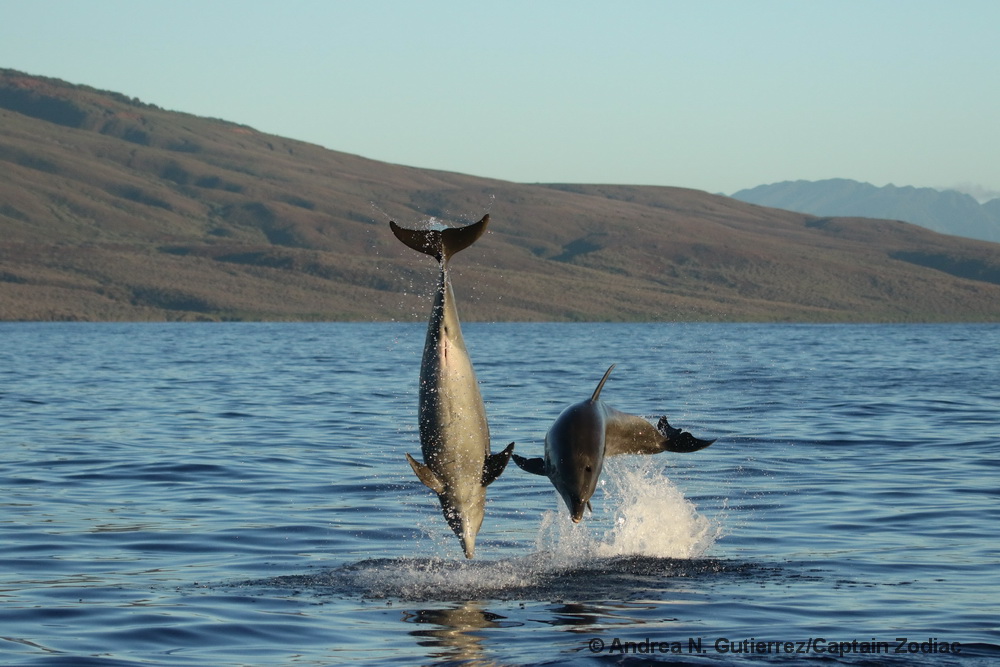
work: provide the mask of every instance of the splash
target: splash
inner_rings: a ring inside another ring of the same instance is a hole
[[[572,523],[560,499],[553,493],[553,509],[543,513],[536,537],[534,554],[514,558],[468,561],[444,557],[368,560],[342,569],[355,587],[370,596],[416,599],[543,598],[555,595],[589,596],[605,588],[616,592],[631,586],[639,575],[661,581],[724,570],[727,564],[703,557],[721,535],[721,524],[700,514],[695,507],[663,473],[663,464],[648,457],[622,457],[606,461],[601,490],[594,499],[595,512],[578,525]],[[444,544],[437,544],[439,553],[448,553]]]
[[[584,558],[638,555],[662,558],[688,559],[701,557],[712,547],[721,534],[721,525],[698,513],[697,509],[663,473],[662,465],[649,457],[624,457],[606,461],[598,493],[593,500],[595,512],[579,524],[572,524],[559,499],[559,511],[549,511],[544,514],[536,543],[537,550],[550,549],[554,559],[562,561]]]
[[[696,558],[704,555],[721,535],[721,525],[698,513],[694,504],[685,498],[679,488],[670,481],[652,459],[644,457],[639,459],[643,464],[636,468],[618,467],[619,461],[611,460],[608,479],[611,487],[607,497],[619,499],[614,504],[614,525],[607,533],[605,542],[600,550],[602,555],[636,554],[674,558]]]
[[[538,587],[540,570],[531,564],[529,559],[510,559],[498,561],[471,561],[433,557],[427,558],[382,559],[362,561],[354,565],[343,568],[340,572],[343,581],[366,596],[375,598],[396,597],[404,599],[450,599],[501,598]]]
[[[469,560],[445,556],[366,559],[317,574],[288,576],[250,584],[311,589],[315,594],[359,594],[367,598],[427,600],[599,598],[648,587],[668,589],[694,577],[740,572],[747,567],[703,556],[721,535],[721,524],[698,513],[697,509],[663,473],[663,464],[648,457],[621,457],[606,462],[601,486],[593,501],[595,512],[579,524],[573,524],[560,498],[553,492],[552,509],[542,514],[533,552],[520,557]],[[423,529],[439,554],[454,553],[453,537],[428,525]]]

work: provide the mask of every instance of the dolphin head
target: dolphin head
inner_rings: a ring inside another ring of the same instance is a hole
[[[485,487],[480,487],[467,498],[446,492],[438,495],[445,519],[460,541],[466,558],[473,559],[475,552],[475,541],[484,517],[485,495]]]
[[[549,477],[568,508],[573,522],[580,522],[594,492],[603,466],[605,439],[605,428],[603,415],[598,406],[588,401],[567,408],[560,416],[546,434],[546,457]]]
[[[596,488],[602,466],[600,461],[585,463],[579,460],[569,466],[571,473],[560,478],[560,483],[555,486],[570,512],[571,521],[578,524],[583,518],[584,510],[590,508],[590,500]]]

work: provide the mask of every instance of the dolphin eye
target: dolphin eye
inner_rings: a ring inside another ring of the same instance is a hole
[[[590,465],[586,465],[585,467],[585,471],[589,473],[590,472],[592,472],[592,466]]]

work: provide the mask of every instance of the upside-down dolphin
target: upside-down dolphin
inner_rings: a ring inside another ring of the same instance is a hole
[[[605,457],[622,454],[654,454],[666,451],[682,453],[693,452],[709,446],[715,440],[702,440],[669,425],[666,417],[661,417],[655,427],[645,419],[618,411],[599,399],[601,391],[613,368],[613,363],[601,379],[590,399],[570,406],[561,413],[546,434],[544,444],[544,458],[527,458],[514,454],[515,463],[527,472],[548,477],[568,507],[573,522],[578,523],[582,519],[584,508],[591,509],[590,499],[596,488]]]
[[[405,454],[418,478],[438,495],[445,520],[460,539],[466,558],[474,557],[476,537],[483,521],[486,488],[505,470],[515,443],[495,455],[490,453],[490,438],[485,409],[472,363],[465,347],[448,271],[448,261],[452,255],[473,244],[484,232],[489,220],[488,214],[477,223],[458,228],[418,230],[403,229],[390,220],[390,227],[397,238],[412,249],[436,257],[440,267],[437,290],[428,325],[420,372],[419,403],[419,431],[424,464]]]

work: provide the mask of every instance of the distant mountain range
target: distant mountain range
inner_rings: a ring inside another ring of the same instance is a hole
[[[943,235],[903,222],[812,215],[752,205],[728,197],[671,187],[523,184],[384,163],[264,133],[242,124],[165,110],[126,95],[0,69],[0,320],[426,320],[437,270],[433,260],[401,245],[388,230],[390,217],[407,227],[428,224],[431,218],[453,224],[475,221],[488,211],[493,218],[487,235],[451,261],[453,281],[463,320],[648,321],[798,321],[825,322],[1000,321],[1000,244]]]
[[[741,190],[733,194],[733,198],[749,203],[822,216],[859,216],[883,219],[894,219],[916,224],[941,233],[995,242],[1000,242],[1000,198],[981,204],[972,196],[957,191],[889,185],[882,187],[847,179],[828,179],[817,181],[788,181]]]

